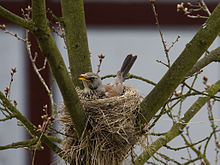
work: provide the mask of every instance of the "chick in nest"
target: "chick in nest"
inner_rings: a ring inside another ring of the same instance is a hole
[[[88,72],[84,74],[81,74],[79,79],[83,81],[84,89],[84,93],[85,97],[90,98],[106,98],[117,96],[119,96],[123,94],[125,86],[124,86],[123,82],[124,82],[126,77],[134,63],[137,57],[130,54],[125,59],[120,70],[117,73],[117,75],[115,79],[111,84],[107,84],[103,85],[101,79],[98,74],[92,73],[93,72]]]

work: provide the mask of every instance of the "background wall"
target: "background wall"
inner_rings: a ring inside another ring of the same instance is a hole
[[[142,76],[155,82],[158,82],[168,68],[156,62],[158,60],[166,61],[161,41],[149,3],[143,0],[86,0],[85,7],[87,15],[86,16],[88,27],[88,33],[89,47],[92,54],[91,58],[94,72],[96,71],[98,62],[97,55],[101,53],[106,55],[102,65],[100,75],[115,74],[120,67],[122,62],[126,55],[131,53],[137,55],[138,58],[130,73]],[[12,98],[19,102],[18,109],[33,121],[41,122],[40,115],[36,115],[39,111],[38,107],[32,105],[33,102],[39,102],[43,97],[34,98],[30,95],[39,95],[32,90],[42,93],[41,86],[30,80],[34,74],[29,67],[30,65],[26,57],[27,55],[23,43],[8,35],[0,31],[0,90],[3,91],[10,81],[10,72],[11,68],[16,67],[18,71],[15,75],[15,78],[12,89]],[[172,62],[176,59],[185,46],[185,44],[189,42],[204,20],[192,20],[186,19],[184,15],[176,13],[176,4],[183,1],[163,0],[158,0],[157,5],[163,33],[168,45],[175,40],[178,35],[182,36],[179,41],[171,50],[170,55]],[[0,123],[0,145],[3,145],[25,139],[24,129],[15,125],[17,121],[13,120],[4,124]],[[0,165],[9,165],[14,164],[19,165],[30,164],[30,155],[23,149],[16,150],[0,151]],[[207,115],[207,110],[205,107],[193,120],[190,124],[191,128],[190,130],[192,137],[199,137],[206,136],[210,130]],[[211,64],[199,77],[196,87],[203,89],[202,82],[203,75],[207,75],[211,84],[220,78],[220,71],[219,64]],[[5,1],[0,1],[0,5],[4,6],[16,13],[20,13],[20,7],[27,7],[28,1],[22,0],[9,0]],[[153,87],[138,80],[127,80],[126,85],[133,87],[139,91],[145,97]],[[164,117],[160,123],[155,128],[155,132],[168,130],[172,123],[167,117]],[[10,30],[15,32],[22,36],[24,33],[23,29],[18,28],[8,22],[0,17],[0,24],[10,24]],[[42,164],[50,159],[50,152],[40,154],[40,152],[35,164]],[[48,1],[48,4],[59,17],[60,11],[58,0]],[[56,40],[63,55],[67,62],[67,54],[62,40],[55,36]],[[214,143],[210,147],[208,152],[210,160],[214,161],[213,151]],[[169,144],[178,145],[183,144],[178,137]],[[184,106],[185,111],[189,107],[194,99],[190,98]],[[219,104],[215,106],[215,114],[220,120]],[[220,40],[217,39],[210,50],[214,49],[220,45]],[[171,152],[168,154],[176,155],[176,158],[182,156],[184,153]],[[56,89],[57,102],[62,101],[58,89]],[[218,3],[218,0],[209,0],[210,6],[214,8],[213,2]],[[40,108],[47,103],[43,100],[39,106]],[[113,79],[107,79],[103,82],[108,83]],[[56,164],[57,157],[52,162]],[[139,153],[140,147],[137,151]]]
[[[13,37],[5,34],[0,30],[0,91],[4,91],[5,88],[8,87],[10,80],[10,75],[11,69],[16,67],[17,71],[14,76],[14,80],[12,86],[10,94],[11,94],[11,100],[15,100],[19,103],[17,107],[23,114],[27,115],[27,111],[26,107],[27,101],[27,88],[26,73],[27,69],[26,62],[27,59],[24,52],[24,44]],[[17,126],[17,120],[13,119],[6,122],[0,122],[0,146],[10,144],[13,142],[21,141],[25,139],[26,134],[24,128]],[[26,154],[24,149],[20,149],[16,150],[10,150],[0,151],[0,165],[13,165],[11,164],[24,165],[26,161],[25,158]],[[13,27],[8,27],[8,30],[18,33],[21,35],[23,35],[22,29]],[[0,112],[0,118],[3,118],[3,116]]]

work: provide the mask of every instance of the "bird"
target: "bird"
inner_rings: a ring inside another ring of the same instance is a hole
[[[83,91],[84,96],[87,98],[93,99],[96,98],[108,98],[116,96],[120,96],[123,95],[125,87],[124,82],[130,70],[137,58],[137,56],[133,56],[132,54],[129,54],[124,60],[120,69],[117,73],[116,77],[112,83],[103,85],[100,77],[97,73],[89,72],[85,73],[80,75],[79,80],[82,80],[84,88]]]

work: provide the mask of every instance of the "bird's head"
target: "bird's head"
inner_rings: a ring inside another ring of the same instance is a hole
[[[79,80],[82,80],[83,84],[85,88],[89,88],[91,90],[95,90],[102,87],[102,82],[100,77],[96,74],[91,72],[88,72],[84,74],[81,74]]]

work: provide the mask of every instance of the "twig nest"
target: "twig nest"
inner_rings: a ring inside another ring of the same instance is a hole
[[[63,142],[62,146],[63,150],[64,159],[70,162],[74,162],[77,164],[88,164],[84,162],[90,161],[90,164],[99,165],[108,165],[117,164],[125,158],[129,151],[132,147],[137,141],[137,136],[135,132],[135,124],[136,116],[139,110],[140,100],[140,96],[138,92],[132,88],[126,87],[124,95],[120,96],[102,99],[88,100],[82,96],[83,90],[77,89],[78,94],[85,110],[85,113],[88,119],[88,122],[91,128],[84,139],[77,139],[77,136],[75,130],[68,112],[64,109],[60,115],[60,119],[63,123],[66,136],[64,136]],[[88,155],[90,155],[90,160],[88,160]]]

